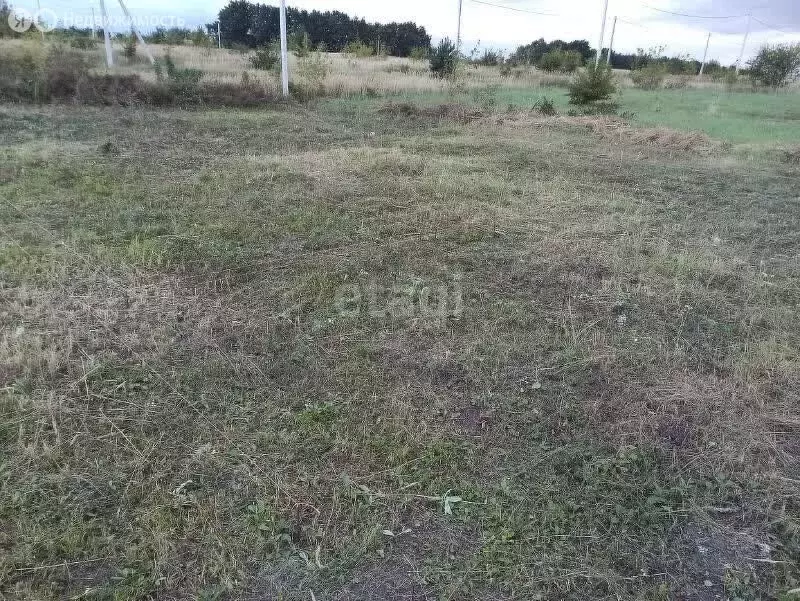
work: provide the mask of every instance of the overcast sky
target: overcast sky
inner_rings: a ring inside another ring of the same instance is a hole
[[[668,54],[690,54],[701,59],[708,31],[713,32],[708,56],[729,65],[736,60],[748,22],[746,13],[753,13],[752,28],[745,53],[745,61],[764,42],[800,41],[800,0],[610,0],[605,44],[607,47],[613,16],[619,16],[614,45],[616,50],[633,52],[639,47],[665,46]],[[509,8],[486,5],[473,0],[463,0],[463,48],[468,51],[480,40],[481,46],[509,49],[542,37],[546,39],[587,39],[596,47],[599,36],[603,0],[480,0]],[[424,26],[435,39],[456,34],[458,0],[287,0],[290,6],[307,9],[338,10],[373,21],[413,21]],[[134,15],[143,19],[170,16],[183,19],[188,27],[212,21],[226,0],[127,0],[126,4]],[[70,16],[91,15],[91,5],[99,6],[99,0],[40,0],[42,8],[50,9],[63,20]],[[12,0],[13,5],[33,10],[36,5],[35,0]],[[112,16],[122,14],[115,0],[105,0]],[[652,8],[690,15],[733,18],[694,18],[660,12]],[[523,11],[550,13],[552,17]],[[266,4],[277,4],[277,0],[267,0]]]

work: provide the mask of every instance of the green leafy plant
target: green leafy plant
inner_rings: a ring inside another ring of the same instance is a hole
[[[415,47],[410,50],[409,57],[413,60],[424,60],[429,56],[430,49],[425,47]]]
[[[257,49],[254,54],[249,60],[250,65],[253,69],[264,70],[272,70],[277,67],[280,61],[280,52],[278,44],[274,43],[267,46]]]
[[[312,52],[308,56],[301,58],[298,62],[297,72],[302,83],[298,91],[307,98],[322,95],[324,91],[324,83],[330,71],[330,63],[321,52]]]
[[[491,49],[485,49],[481,57],[476,60],[477,64],[485,66],[497,66],[503,63],[504,58],[502,53],[498,51]]]
[[[557,115],[557,113],[553,100],[546,97],[542,97],[533,105],[533,109],[537,111],[541,114],[547,116],[553,116]]]
[[[762,46],[755,58],[748,63],[748,69],[751,78],[755,83],[774,88],[786,86],[800,76],[800,43],[789,44],[767,45]]]
[[[638,88],[646,90],[652,90],[659,89],[663,84],[668,72],[666,65],[662,63],[652,62],[632,71],[630,75],[633,84]]]
[[[597,65],[590,64],[582,71],[577,74],[569,85],[570,104],[583,105],[599,101],[607,100],[617,90],[613,74],[610,68],[606,65],[601,64]]]
[[[212,39],[205,30],[201,27],[197,27],[197,29],[193,31],[189,34],[188,38],[194,46],[205,48],[208,48],[212,46]]]
[[[443,78],[453,76],[456,71],[458,60],[458,52],[455,44],[448,38],[444,38],[431,52],[429,57],[430,61],[430,70],[436,77]]]
[[[366,58],[374,55],[375,51],[373,47],[359,40],[358,40],[347,43],[343,50],[344,53],[359,58]]]
[[[289,50],[295,54],[299,58],[303,58],[308,56],[312,50],[309,34],[303,31],[294,33],[289,36],[287,41]]]
[[[124,41],[123,50],[123,54],[127,60],[132,60],[136,57],[137,51],[137,41],[136,35],[132,33],[125,37]]]
[[[75,49],[84,50],[94,50],[97,46],[97,40],[89,37],[76,37],[71,39],[69,43],[71,48]]]
[[[178,68],[175,64],[169,52],[163,58],[157,59],[154,65],[157,80],[180,84],[198,84],[202,78],[204,74],[202,70],[190,68]]]
[[[538,68],[547,72],[556,72],[571,73],[577,70],[582,64],[582,56],[577,51],[566,51],[561,49],[557,49],[548,52],[543,55],[537,64]]]

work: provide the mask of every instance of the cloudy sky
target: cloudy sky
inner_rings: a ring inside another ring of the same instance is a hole
[[[745,61],[764,42],[800,41],[800,0],[610,0],[608,12],[607,45],[613,17],[618,16],[614,48],[620,51],[634,51],[639,47],[665,46],[668,54],[690,54],[701,59],[707,34],[712,32],[709,56],[730,65],[737,59],[748,21],[747,14],[752,13],[751,32],[745,53]],[[603,0],[463,0],[462,40],[467,51],[480,41],[482,47],[508,49],[541,37],[548,39],[589,39],[594,47],[599,39]],[[373,21],[414,21],[424,26],[435,39],[447,36],[455,38],[458,0],[288,0],[289,5],[304,9],[339,10]],[[188,27],[211,21],[228,0],[126,0],[132,13],[142,19],[171,17],[183,19]],[[99,0],[39,0],[43,8],[50,9],[62,19],[91,15],[91,5],[99,6]],[[13,5],[35,10],[36,0],[16,0]],[[106,0],[110,14],[122,16],[116,0]],[[266,4],[276,4],[278,0],[266,0]]]

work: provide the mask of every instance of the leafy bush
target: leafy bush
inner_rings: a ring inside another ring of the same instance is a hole
[[[486,66],[496,66],[502,63],[504,59],[502,53],[491,49],[486,49],[481,56],[476,62],[481,65]]]
[[[571,73],[577,70],[581,65],[583,61],[581,54],[575,51],[566,51],[559,49],[547,52],[542,56],[537,65],[539,68],[547,72],[556,72]]]
[[[206,48],[211,47],[213,43],[211,38],[208,34],[203,28],[198,26],[198,28],[191,33],[188,37],[189,41],[195,46]]]
[[[203,70],[187,68],[177,68],[168,52],[163,58],[156,60],[154,67],[161,95],[165,98],[152,103],[157,104],[170,104],[169,100],[178,104],[197,104],[201,102],[201,92],[199,84],[204,75]]]
[[[92,50],[96,49],[97,45],[97,40],[89,37],[75,37],[70,40],[70,47],[74,49],[85,50]]]
[[[425,47],[415,47],[410,50],[409,57],[413,60],[424,60],[429,56],[430,49]]]
[[[70,101],[74,99],[81,81],[89,76],[90,67],[83,53],[66,49],[60,46],[53,46],[47,54],[26,52],[16,56],[7,56],[0,64],[0,99],[24,102]]]
[[[272,70],[277,67],[280,61],[280,51],[277,44],[273,43],[268,46],[257,49],[254,55],[250,57],[249,61],[250,65],[253,69],[266,70]]]
[[[433,74],[440,78],[450,77],[455,74],[458,61],[458,52],[455,44],[448,38],[444,38],[431,52],[429,57],[430,61],[430,69]]]
[[[646,90],[654,90],[661,87],[667,75],[668,70],[666,64],[653,62],[645,65],[632,71],[630,75],[633,84],[638,88]]]
[[[750,77],[756,83],[775,88],[786,86],[800,76],[800,43],[789,44],[767,45],[762,46],[755,58],[748,63]]]
[[[136,35],[132,33],[125,37],[123,47],[123,54],[127,60],[131,60],[136,57],[137,49],[137,40]]]
[[[350,55],[361,58],[369,57],[374,55],[375,51],[373,47],[359,40],[348,43],[343,50],[344,53]]]
[[[297,32],[288,36],[287,42],[288,50],[294,53],[299,58],[307,57],[311,52],[311,43],[309,35],[305,32]]]
[[[297,73],[302,83],[303,84],[296,89],[300,97],[309,98],[324,94],[324,82],[330,70],[330,63],[321,52],[314,52],[300,59],[298,63]]]
[[[533,109],[546,116],[553,116],[557,115],[557,113],[553,100],[546,97],[543,97],[533,105]]]
[[[599,101],[607,100],[612,94],[616,92],[616,85],[611,68],[603,64],[598,65],[590,64],[582,71],[577,74],[569,85],[569,95],[571,104],[583,105]]]

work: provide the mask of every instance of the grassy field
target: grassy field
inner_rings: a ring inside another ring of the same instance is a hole
[[[795,599],[800,585],[800,385],[798,163],[794,154],[754,164],[723,146],[695,147],[691,137],[649,137],[601,119],[407,105],[369,99],[246,111],[196,111],[0,105],[0,595],[8,599],[318,599]]]
[[[702,131],[714,138],[737,144],[751,144],[759,146],[791,145],[800,143],[800,95],[795,91],[776,93],[729,92],[723,89],[706,88],[668,89],[649,91],[632,88],[623,88],[615,100],[620,106],[621,111],[632,114],[631,119],[634,123],[650,126],[661,126],[687,131]],[[560,110],[565,112],[569,110],[568,97],[563,91],[555,90],[551,93],[539,90],[510,90],[499,93],[501,101],[529,107],[544,94],[556,102]]]

